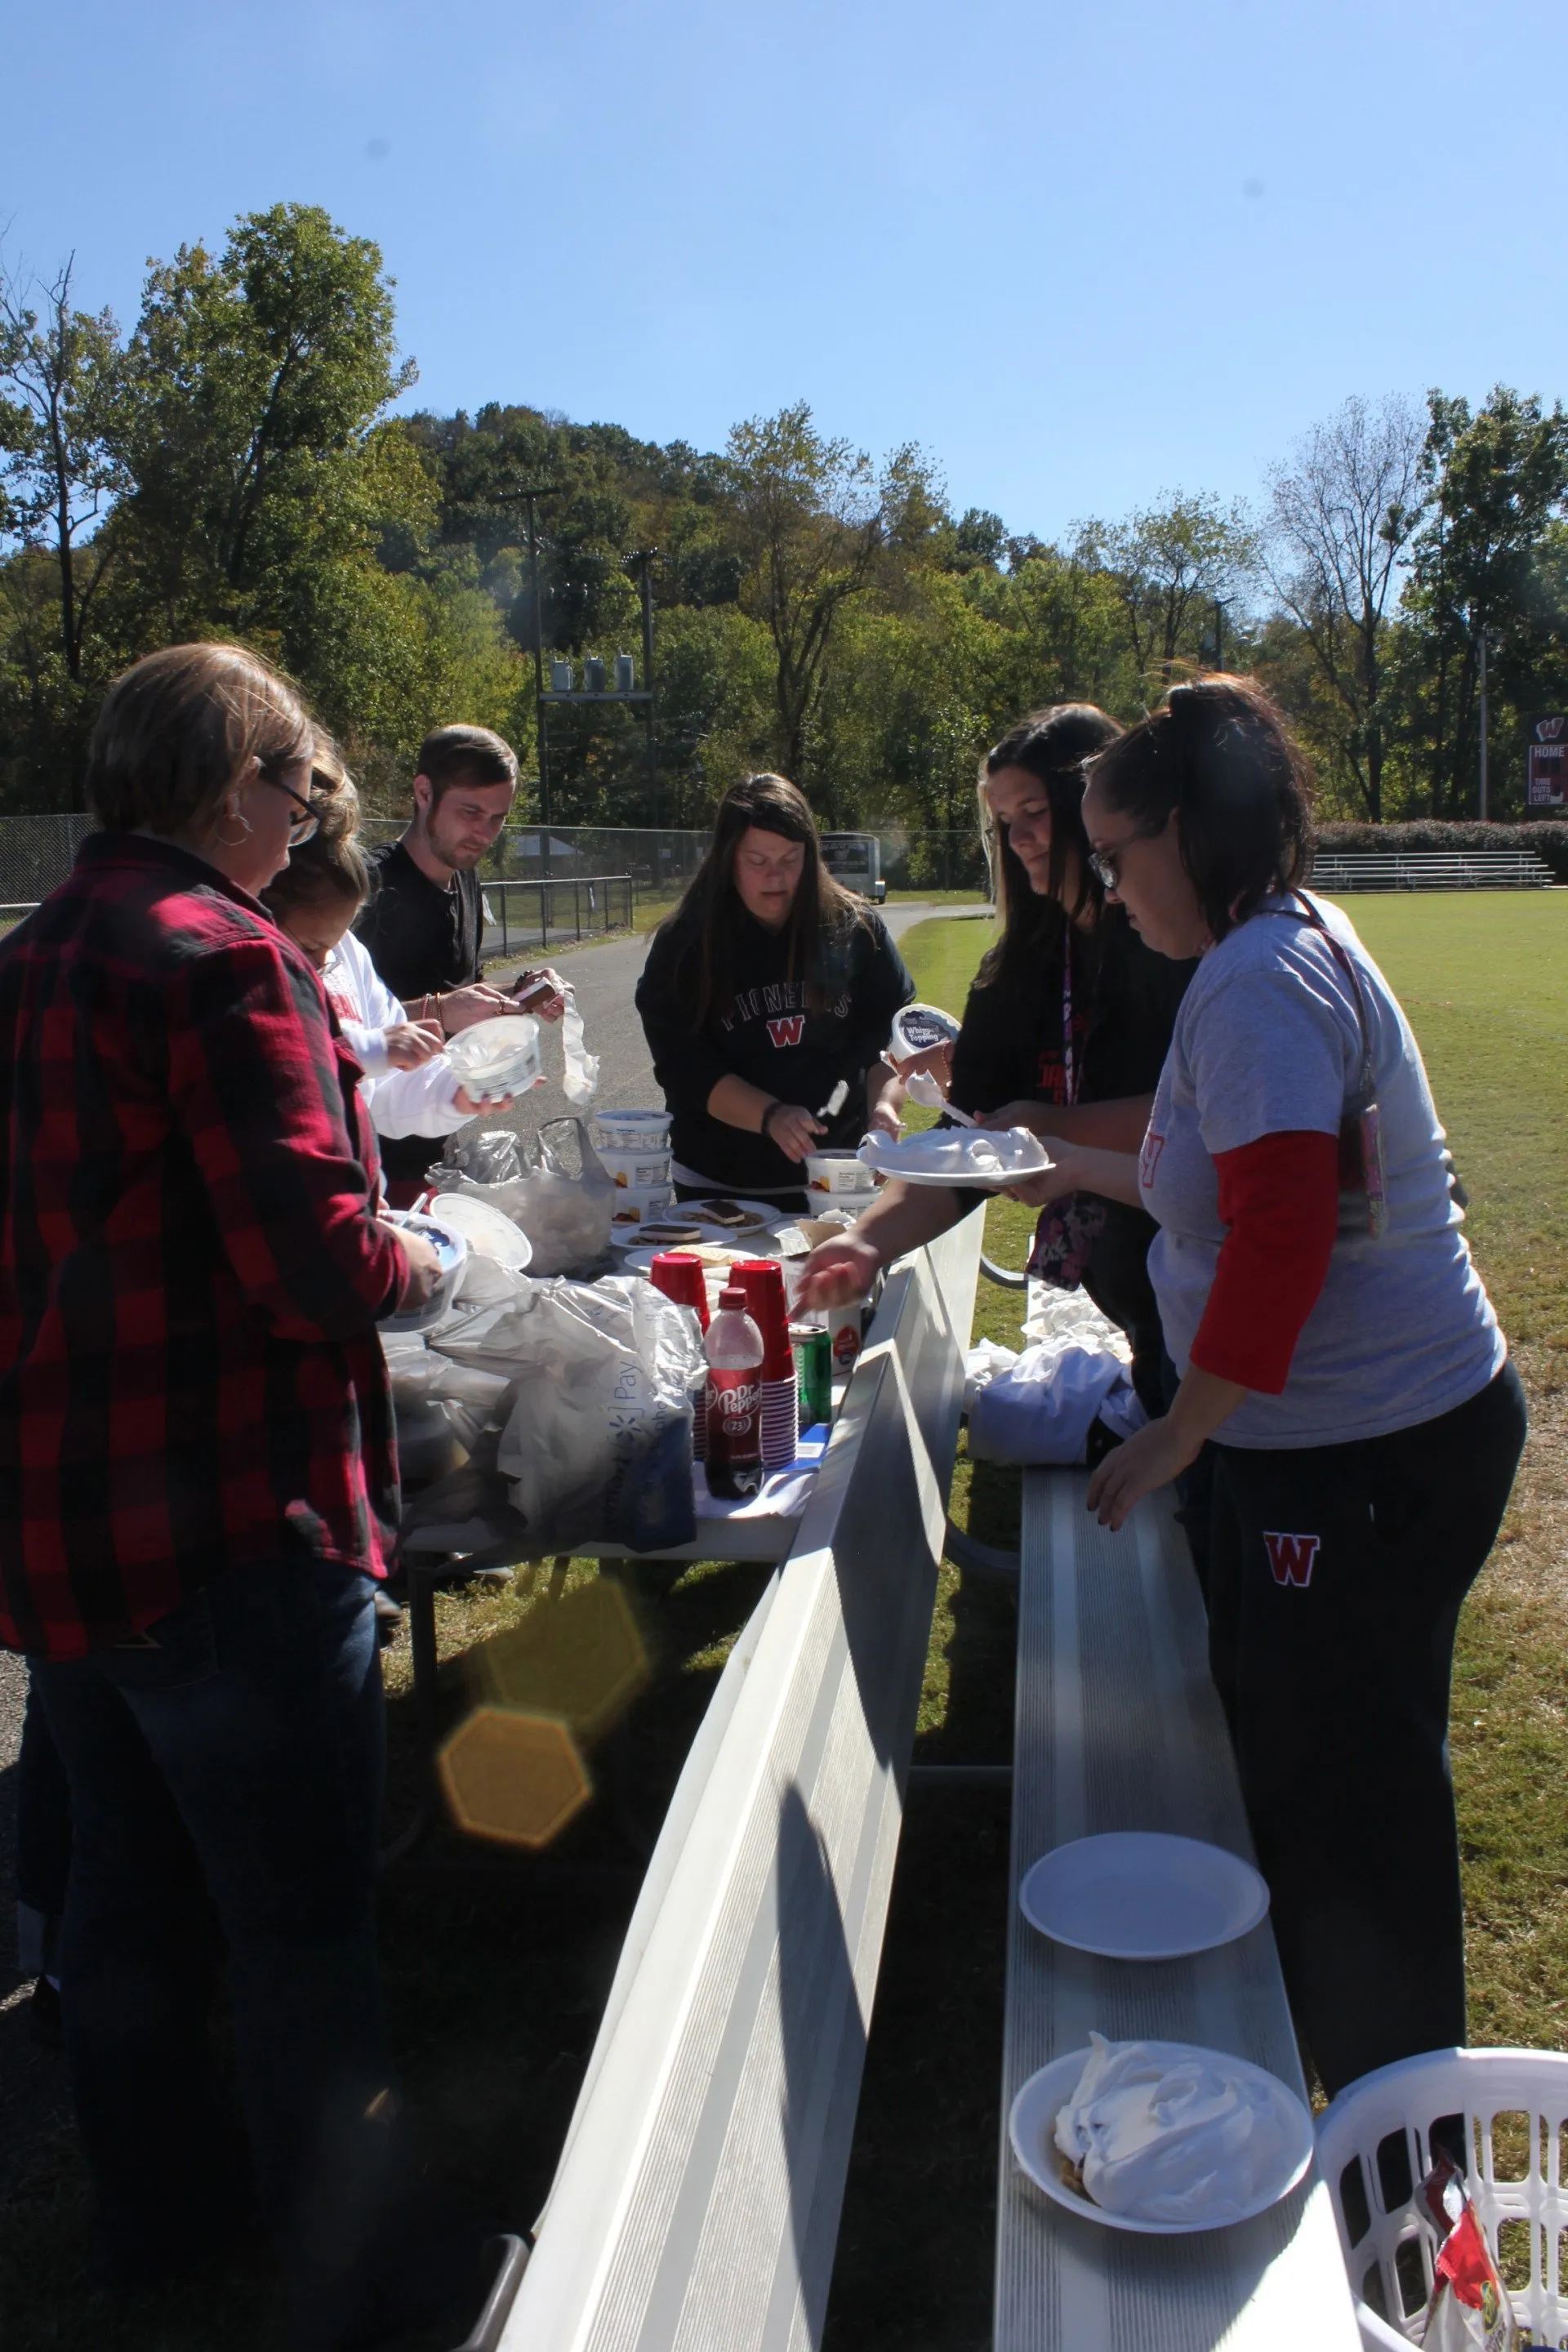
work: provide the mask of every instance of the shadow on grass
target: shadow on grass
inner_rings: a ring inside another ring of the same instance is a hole
[[[537,1861],[468,1839],[440,1824],[408,1863],[386,1874],[378,1903],[383,1986],[392,2068],[403,2094],[421,2201],[510,2231],[531,2229],[548,2190],[642,1876],[642,1843],[656,1832],[728,1652],[771,1573],[765,1567],[625,1562],[616,1572],[638,1612],[654,1670],[647,1685],[591,1755],[596,1796],[553,1849]],[[258,2352],[277,2340],[271,2263],[258,2242],[155,2295],[108,2298],[90,2285],[89,2190],[73,2129],[62,2121],[47,2129],[20,2167],[0,2216],[0,2344],[11,2352]],[[388,1703],[389,1814],[395,1825],[412,1804],[423,1776],[411,1695],[395,1679]],[[461,1644],[466,1617],[479,1632],[500,1631],[551,1601],[546,1582],[536,1599],[505,1602],[477,1589],[442,1602],[444,1647]],[[473,2322],[476,2305],[397,2339],[410,2352],[444,2352]],[[453,1711],[465,1705],[466,1677],[452,1666],[445,1677]]]

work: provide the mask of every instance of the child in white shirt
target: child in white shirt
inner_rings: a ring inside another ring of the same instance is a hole
[[[364,1070],[362,1090],[377,1133],[389,1137],[444,1137],[483,1111],[501,1112],[510,1107],[511,1096],[476,1097],[462,1086],[447,1058],[442,1033],[437,1022],[412,1023],[400,1001],[386,988],[351,927],[370,890],[370,873],[351,829],[357,809],[350,814],[347,829],[335,808],[333,824],[291,849],[289,864],[262,895],[271,913],[319,971],[345,1042]]]

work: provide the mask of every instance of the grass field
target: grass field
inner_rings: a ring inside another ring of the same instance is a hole
[[[1473,1591],[1461,1627],[1452,1715],[1452,1747],[1464,1852],[1472,2041],[1568,2049],[1568,1192],[1561,1162],[1568,1124],[1568,893],[1535,892],[1353,897],[1345,908],[1402,1002],[1420,1045],[1440,1114],[1471,1198],[1468,1236],[1530,1392],[1533,1430],[1513,1502],[1490,1566]],[[978,927],[931,924],[907,935],[903,948],[922,994],[960,1010],[968,972],[984,944]],[[989,1210],[987,1251],[1003,1263],[1019,1264],[1029,1219],[1005,1202]],[[983,1284],[975,1328],[1015,1345],[1016,1301]],[[933,1645],[926,1727],[934,1730],[941,1676]],[[1005,1502],[986,1494],[988,1514]]]
[[[1534,1425],[1525,1468],[1497,1552],[1465,1614],[1455,1693],[1453,1746],[1465,1855],[1473,2040],[1568,2048],[1568,1213],[1555,1149],[1568,1126],[1568,893],[1352,899],[1349,910],[1411,1015],[1472,1202],[1470,1234],[1530,1389]],[[651,1685],[596,1760],[603,1799],[564,1839],[558,1860],[574,1868],[619,1863],[601,1878],[474,1874],[474,1853],[448,1833],[386,1885],[381,1927],[390,2036],[429,2186],[514,2227],[531,2221],[548,2185],[637,1888],[626,1832],[652,1828],[733,1637],[753,1604],[766,1571],[700,1565],[670,1586],[632,1564],[626,1574],[653,1654]],[[981,2352],[988,2345],[1008,1824],[1005,1794],[925,1789],[911,1798],[904,1831],[829,2310],[826,2352]],[[147,2305],[110,2305],[87,2284],[85,2186],[71,2137],[47,2142],[0,2212],[0,2343],[29,2352],[258,2352],[268,2336],[266,2266],[213,2275]],[[1012,1595],[942,1569],[916,1745],[922,1761],[988,1762],[1010,1754],[1014,1633]],[[989,925],[932,920],[901,943],[922,997],[960,1009]],[[524,1589],[449,1594],[438,1604],[443,1651],[451,1658],[528,1616],[535,1597]],[[959,1458],[953,1517],[998,1544],[1016,1533],[1017,1476]],[[405,1639],[387,1657],[394,1825],[413,1799],[416,1771]],[[988,1255],[1021,1265],[1033,1214],[1002,1202],[986,1211]],[[983,1283],[975,1328],[1016,1346],[1021,1299]],[[462,2328],[406,2339],[407,2352],[439,2352]],[[594,1573],[574,1563],[569,1591]]]

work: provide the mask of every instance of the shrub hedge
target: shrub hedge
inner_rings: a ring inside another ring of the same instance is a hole
[[[1568,822],[1543,820],[1518,823],[1426,820],[1390,823],[1341,822],[1324,824],[1317,831],[1320,850],[1345,854],[1390,854],[1418,851],[1533,851],[1547,863],[1559,881],[1568,880]]]

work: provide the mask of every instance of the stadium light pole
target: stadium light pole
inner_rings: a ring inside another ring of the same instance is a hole
[[[1489,690],[1486,631],[1483,625],[1479,636],[1479,811],[1480,821],[1487,822],[1489,814]]]

